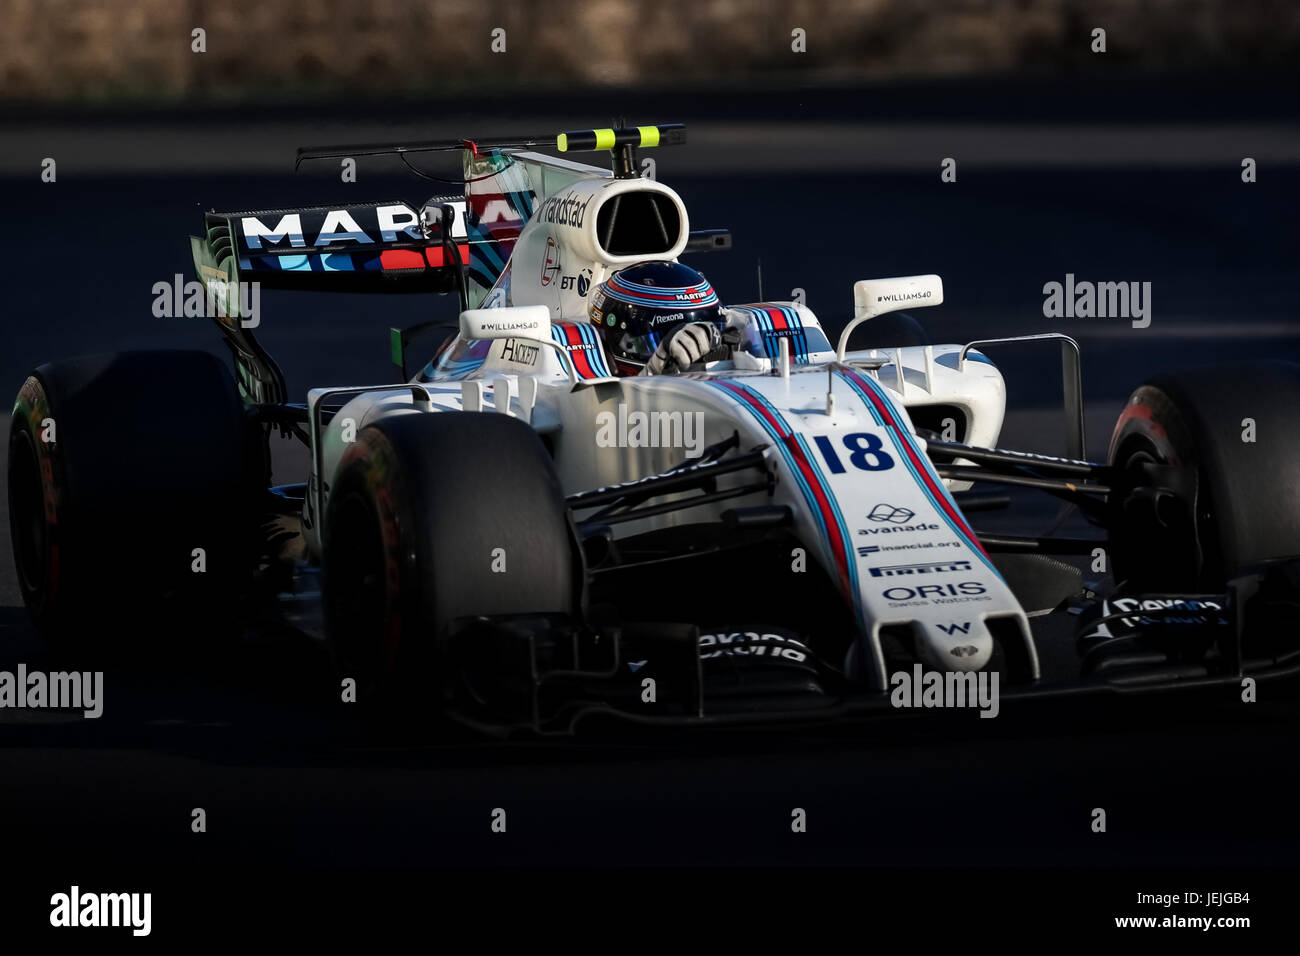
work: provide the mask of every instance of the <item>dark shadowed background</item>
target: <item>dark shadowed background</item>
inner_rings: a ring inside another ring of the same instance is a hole
[[[1111,423],[1128,392],[1153,371],[1232,358],[1300,356],[1293,273],[1300,151],[1294,99],[1300,8],[1290,3],[843,0],[778,3],[767,0],[317,3],[0,1],[0,261],[5,264],[0,390],[16,391],[31,366],[71,353],[164,346],[223,349],[207,320],[153,318],[153,283],[191,272],[186,236],[200,229],[202,211],[400,197],[416,203],[438,189],[385,160],[363,161],[353,184],[330,162],[293,174],[293,148],[314,143],[554,132],[628,120],[688,124],[689,145],[652,151],[658,178],[681,192],[695,227],[731,227],[734,250],[694,260],[729,302],[754,299],[760,262],[766,296],[787,298],[797,287],[834,334],[850,314],[854,280],[937,271],[945,281],[945,305],[916,313],[940,342],[1061,329],[1083,344],[1090,455],[1104,457]],[[377,864],[764,863],[1293,866],[1300,841],[1293,804],[1296,717],[1273,702],[1118,712],[1090,709],[902,729],[591,742],[560,746],[368,746],[340,716],[302,703],[311,672],[286,655],[249,647],[197,674],[109,673],[104,719],[93,723],[0,712],[0,807],[34,844],[92,862]],[[387,327],[455,311],[449,300],[264,293],[261,339],[282,364],[298,401],[310,386],[389,381]],[[1009,381],[1005,445],[1060,453],[1056,353],[991,349]],[[1122,319],[1044,319],[1043,284],[1065,278],[1152,283],[1152,325],[1138,330]],[[7,549],[0,550],[0,666],[41,657],[21,606]],[[1056,510],[1017,496],[1016,528],[1040,527]],[[816,824],[798,841],[787,830],[791,806],[808,807]],[[509,840],[490,837],[488,811],[515,808]],[[1092,807],[1112,807],[1113,829],[1101,839],[1087,827]],[[209,808],[211,833],[190,834],[191,807]],[[940,181],[943,159],[956,160],[957,182]],[[1243,159],[1256,160],[1257,182],[1242,182]],[[56,160],[57,181],[41,181],[43,159]],[[1106,30],[1106,52],[1092,52],[1096,28]]]

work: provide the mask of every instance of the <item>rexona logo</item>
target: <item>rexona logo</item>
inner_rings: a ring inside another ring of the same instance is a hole
[[[699,635],[700,660],[708,660],[724,657],[751,657],[786,660],[798,663],[807,662],[809,653],[807,646],[796,640],[776,633],[739,632]]]
[[[983,582],[975,581],[944,584],[928,584],[916,586],[896,586],[885,589],[880,595],[894,606],[903,606],[910,603],[952,604],[992,600],[986,593],[987,589]]]
[[[971,560],[954,560],[945,562],[933,562],[918,564],[874,567],[869,570],[872,577],[885,577],[936,574],[971,571]]]
[[[1229,622],[1223,613],[1227,599],[1133,598],[1119,598],[1102,601],[1100,615],[1104,617],[1119,613],[1134,612],[1132,616],[1125,617],[1098,625],[1089,632],[1082,635],[1083,639],[1119,637],[1138,629],[1163,626],[1168,627],[1189,626],[1193,627],[1214,626],[1227,626]]]

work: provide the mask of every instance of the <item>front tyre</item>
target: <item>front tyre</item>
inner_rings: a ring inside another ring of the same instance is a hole
[[[388,416],[362,429],[341,460],[329,489],[323,547],[323,586],[327,633],[342,675],[356,679],[359,695],[389,699],[412,692],[420,696],[443,679],[437,639],[450,621],[469,616],[527,614],[577,615],[581,609],[584,575],[567,506],[548,453],[530,426],[498,413],[405,413]]]
[[[185,641],[194,624],[214,621],[214,613],[232,608],[250,567],[252,507],[256,475],[241,401],[230,373],[221,361],[203,352],[159,351],[86,356],[42,365],[21,385],[10,420],[7,472],[10,533],[20,592],[38,631],[51,642],[122,650],[122,634],[142,634],[166,623],[173,642]]]
[[[1108,458],[1118,474],[1109,520],[1115,578],[1136,592],[1221,591],[1227,580],[1268,560],[1300,555],[1300,497],[1294,484],[1300,469],[1300,365],[1279,361],[1261,361],[1169,374],[1155,378],[1132,393],[1116,424]]]

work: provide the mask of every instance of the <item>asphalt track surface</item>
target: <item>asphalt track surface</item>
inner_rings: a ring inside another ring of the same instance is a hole
[[[1232,692],[1188,705],[1051,707],[980,721],[961,714],[910,724],[762,733],[605,737],[560,743],[375,743],[305,686],[318,677],[299,649],[247,643],[188,671],[133,667],[108,674],[104,717],[97,721],[0,712],[0,812],[23,844],[87,864],[231,865],[764,864],[1291,866],[1300,850],[1300,824],[1294,811],[1296,711],[1273,699],[1243,707]],[[946,305],[917,315],[942,342],[1061,329],[1082,342],[1091,456],[1104,456],[1111,422],[1129,391],[1153,371],[1238,358],[1300,356],[1294,281],[1294,222],[1300,190],[1300,156],[1260,170],[1258,183],[1242,184],[1238,164],[1256,143],[1223,142],[1223,162],[1184,162],[1170,150],[1123,161],[1080,155],[1077,163],[980,164],[944,185],[933,163],[850,170],[702,170],[698,161],[674,176],[672,155],[661,150],[658,176],[683,194],[696,227],[731,227],[735,250],[695,260],[728,301],[755,298],[759,260],[768,298],[800,288],[826,323],[836,327],[850,312],[853,280],[936,271],[944,277]],[[166,346],[223,350],[206,320],[153,318],[151,284],[189,270],[187,242],[205,208],[270,208],[356,197],[421,199],[430,185],[385,172],[344,187],[325,174],[279,175],[258,166],[163,174],[149,156],[139,171],[61,172],[57,185],[41,185],[35,172],[0,179],[7,224],[0,244],[6,275],[0,386],[15,391],[34,364],[70,353]],[[264,293],[261,339],[282,364],[296,396],[312,386],[389,380],[387,326],[420,319],[448,301]],[[1059,381],[1055,351],[991,350],[1007,376],[1011,409],[1001,444],[1059,454]],[[1044,319],[1042,285],[1070,273],[1081,279],[1151,281],[1154,321],[1142,330],[1121,319]],[[0,665],[42,660],[17,593],[8,547],[0,551]],[[1293,118],[1249,115],[1250,128],[1289,155]],[[1183,101],[1146,90],[1112,134],[1141,137],[1143,107]],[[1029,503],[1005,525],[1028,530],[1055,511]],[[1159,114],[1197,131],[1199,119],[1171,106]],[[191,808],[207,809],[209,833],[190,833]],[[809,811],[808,833],[790,834],[793,807]],[[508,834],[490,832],[490,812],[507,808]],[[1107,808],[1108,833],[1091,833],[1090,812]],[[88,125],[84,155],[94,153],[92,130],[121,126],[111,119]],[[283,455],[281,480],[295,480],[296,456]],[[75,144],[78,122],[65,120],[57,132]],[[1235,122],[1229,97],[1212,120]],[[709,148],[722,164],[726,143]]]

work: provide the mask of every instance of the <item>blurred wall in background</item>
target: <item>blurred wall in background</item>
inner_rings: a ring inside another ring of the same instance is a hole
[[[584,85],[742,83],[762,76],[773,82],[850,82],[860,79],[1025,70],[1080,71],[1098,65],[1091,48],[1093,28],[1106,29],[1107,56],[1146,70],[1289,66],[1300,51],[1300,3],[1285,0],[758,0],[0,0],[0,102],[292,101],[311,96],[390,95]],[[204,29],[206,53],[192,52],[192,30]],[[806,53],[793,51],[795,29],[805,30]]]

